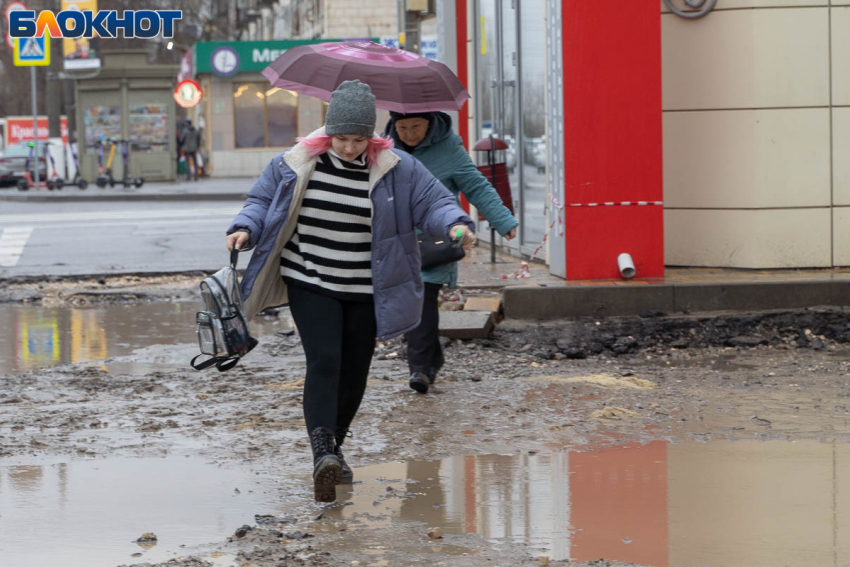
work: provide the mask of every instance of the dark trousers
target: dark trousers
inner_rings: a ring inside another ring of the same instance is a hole
[[[187,169],[187,179],[190,180],[194,179],[197,180],[198,178],[197,163],[197,156],[196,152],[185,152],[186,163]]]
[[[307,428],[311,433],[316,427],[348,428],[356,415],[365,392],[369,369],[374,351],[377,328],[373,302],[345,301],[291,285],[288,289],[291,313],[298,329],[306,356],[307,368],[303,399],[303,407]]]
[[[433,379],[442,365],[444,360],[441,346],[439,340],[439,314],[438,299],[442,284],[425,283],[423,310],[420,325],[415,329],[407,333],[407,354],[410,373],[419,372],[426,374]]]

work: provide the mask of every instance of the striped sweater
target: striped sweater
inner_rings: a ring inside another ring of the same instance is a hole
[[[371,202],[369,194],[369,169],[363,157],[354,162],[344,161],[331,151],[320,156],[313,174],[308,183],[298,218],[295,232],[285,247],[281,259],[281,274],[288,284],[303,287],[316,292],[346,300],[371,301],[373,292],[371,266]]]

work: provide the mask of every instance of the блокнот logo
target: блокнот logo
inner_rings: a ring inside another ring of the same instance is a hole
[[[172,38],[174,34],[174,22],[182,19],[182,10],[123,10],[123,17],[119,17],[117,10],[103,10],[96,12],[91,11],[65,10],[58,13],[51,11],[41,11],[37,18],[35,10],[19,10],[10,12],[10,35],[14,38],[23,38],[42,37],[46,29],[51,38],[73,38],[86,37],[116,38],[118,30],[122,29],[124,38],[153,38],[161,34],[165,38]]]

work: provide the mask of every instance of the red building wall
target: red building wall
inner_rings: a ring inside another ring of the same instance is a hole
[[[568,280],[618,278],[617,256],[624,252],[632,254],[637,270],[636,277],[661,277],[664,269],[663,248],[662,130],[660,14],[656,2],[621,2],[615,4],[583,0],[562,0],[565,179],[566,271]],[[645,205],[623,204],[639,202],[650,203]]]

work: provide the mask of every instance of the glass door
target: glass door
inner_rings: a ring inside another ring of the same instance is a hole
[[[523,228],[521,237],[523,249],[530,248],[529,255],[540,245],[548,227],[545,215],[547,200],[546,167],[547,163],[546,122],[546,64],[545,3],[541,1],[519,2],[519,67],[521,96],[520,125],[523,137],[520,172],[522,211],[520,221]],[[542,250],[536,258],[546,259]]]
[[[521,249],[523,253],[530,254],[539,246],[545,234],[546,186],[546,99],[545,4],[541,2],[520,2],[516,0],[478,0],[475,5],[478,23],[476,30],[477,122],[479,139],[493,134],[508,143],[506,158],[515,216],[520,222],[519,238],[509,243],[497,237],[497,244]],[[487,241],[490,234],[482,234]],[[536,258],[545,258],[541,252]],[[481,155],[478,162],[484,163]]]

